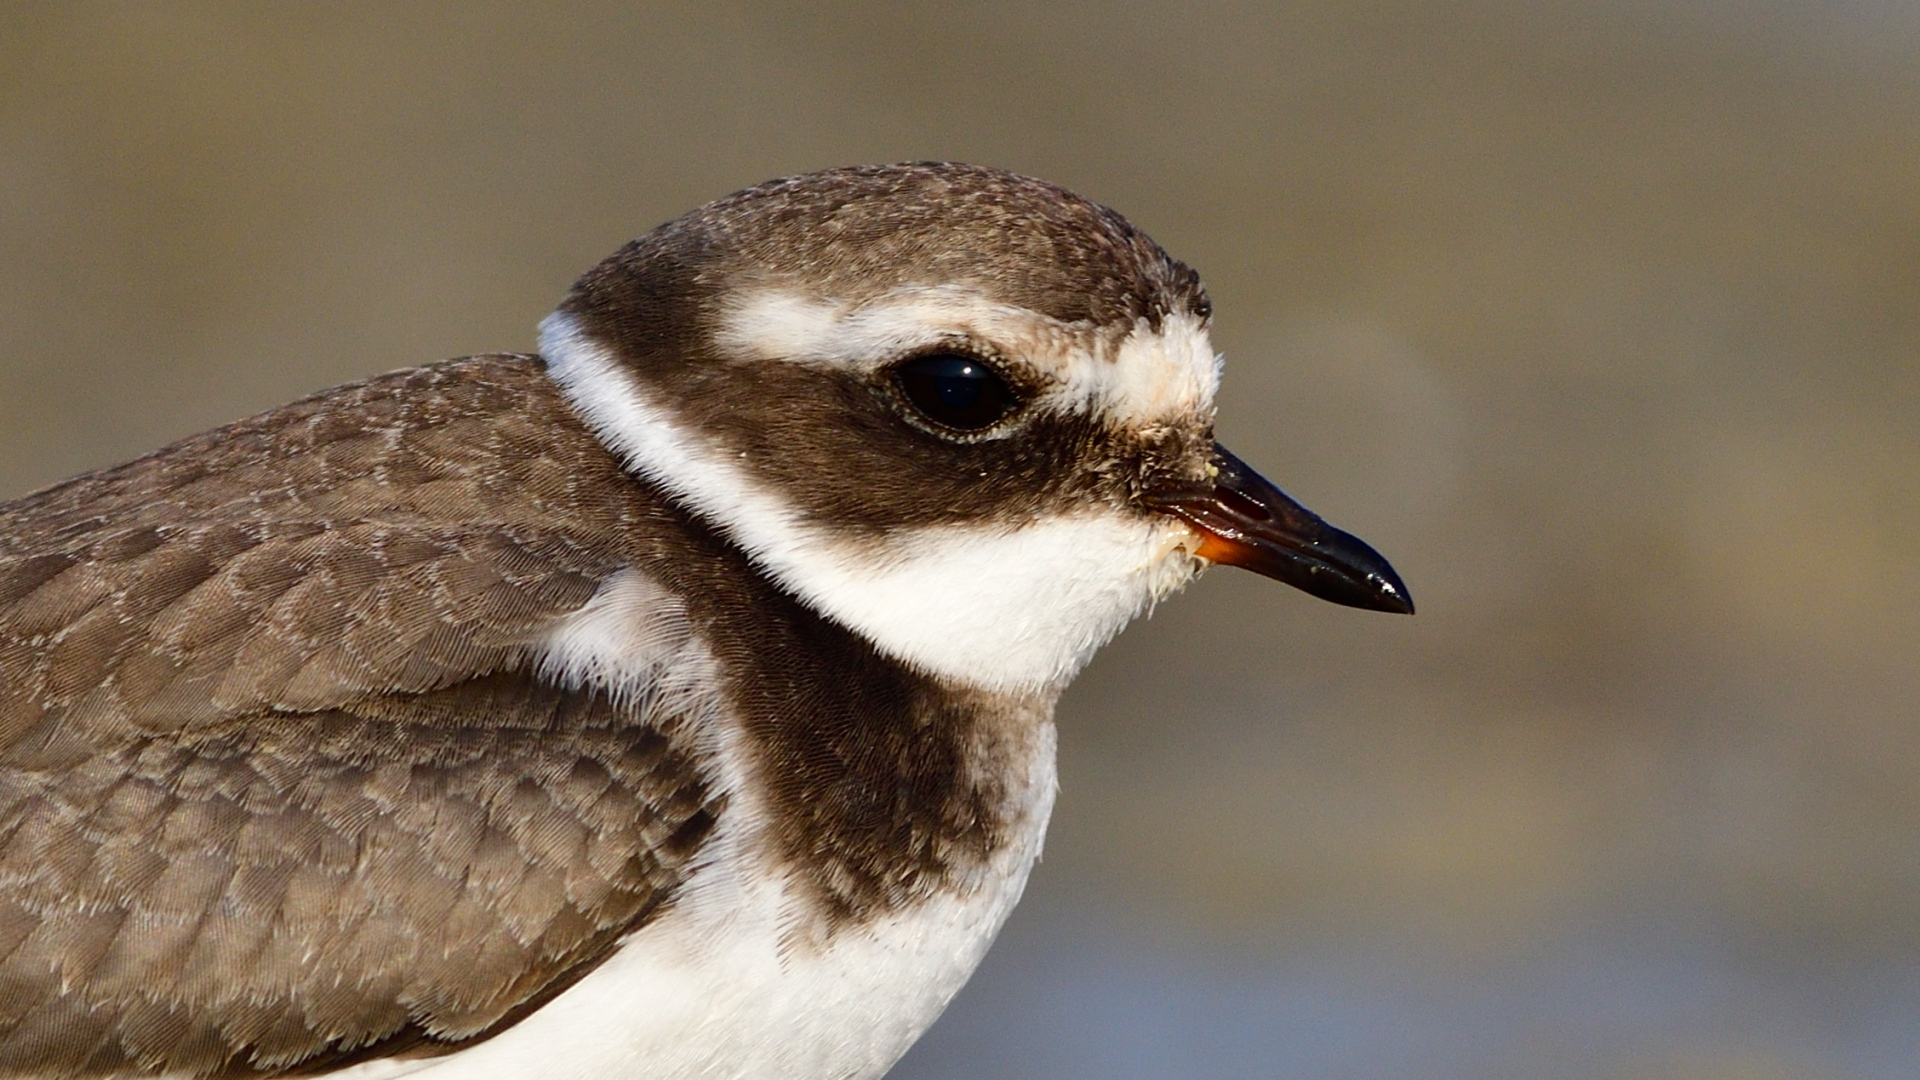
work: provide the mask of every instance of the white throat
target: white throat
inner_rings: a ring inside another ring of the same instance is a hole
[[[884,653],[931,674],[996,691],[1030,691],[1061,687],[1110,638],[1155,600],[1185,584],[1195,571],[1192,530],[1174,519],[1146,520],[1102,507],[1016,526],[932,526],[903,529],[877,543],[858,542],[808,521],[779,493],[745,472],[732,458],[680,424],[605,346],[582,333],[571,316],[557,312],[542,323],[540,344],[549,372],[597,436],[635,473],[665,489],[681,505],[723,531],[772,578],[816,610],[865,637]]]

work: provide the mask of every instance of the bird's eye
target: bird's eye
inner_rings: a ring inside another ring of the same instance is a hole
[[[993,426],[1015,409],[1020,401],[1011,387],[987,364],[975,358],[955,353],[936,353],[909,359],[894,369],[894,380],[909,403],[929,420],[940,426],[966,432],[980,431]]]

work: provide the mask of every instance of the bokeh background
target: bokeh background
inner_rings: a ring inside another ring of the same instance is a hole
[[[901,1078],[1920,1078],[1920,7],[1907,0],[1112,3],[438,4],[8,4],[0,10],[0,494],[17,494],[334,383],[439,357],[532,346],[534,325],[575,275],[628,238],[707,199],[774,175],[851,162],[952,157],[1042,174],[1122,210],[1207,277],[1228,367],[1220,431],[1242,456],[1395,559],[1422,607],[1414,620],[1340,610],[1249,576],[1217,571],[1102,654],[1061,707],[1063,793],[1046,860],[998,948],[949,1014],[894,1074]]]

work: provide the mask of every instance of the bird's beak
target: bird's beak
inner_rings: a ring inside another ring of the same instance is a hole
[[[1251,469],[1224,448],[1215,443],[1209,480],[1163,483],[1146,491],[1141,498],[1148,506],[1184,520],[1202,536],[1196,555],[1209,561],[1247,568],[1334,603],[1379,611],[1412,614],[1415,609],[1405,585],[1387,561],[1365,542],[1328,524]]]

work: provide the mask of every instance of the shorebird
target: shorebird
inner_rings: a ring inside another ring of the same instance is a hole
[[[989,168],[925,163],[822,171],[746,189],[652,230],[588,272],[541,327],[540,354],[473,356],[346,385],[0,506],[0,1078],[335,1076],[526,1080],[880,1076],[936,1017],[980,959],[1025,886],[1055,796],[1053,705],[1072,676],[1129,620],[1215,562],[1242,566],[1345,605],[1411,613],[1407,589],[1378,553],[1305,510],[1213,441],[1217,360],[1201,280],[1119,215],[1053,185]]]

